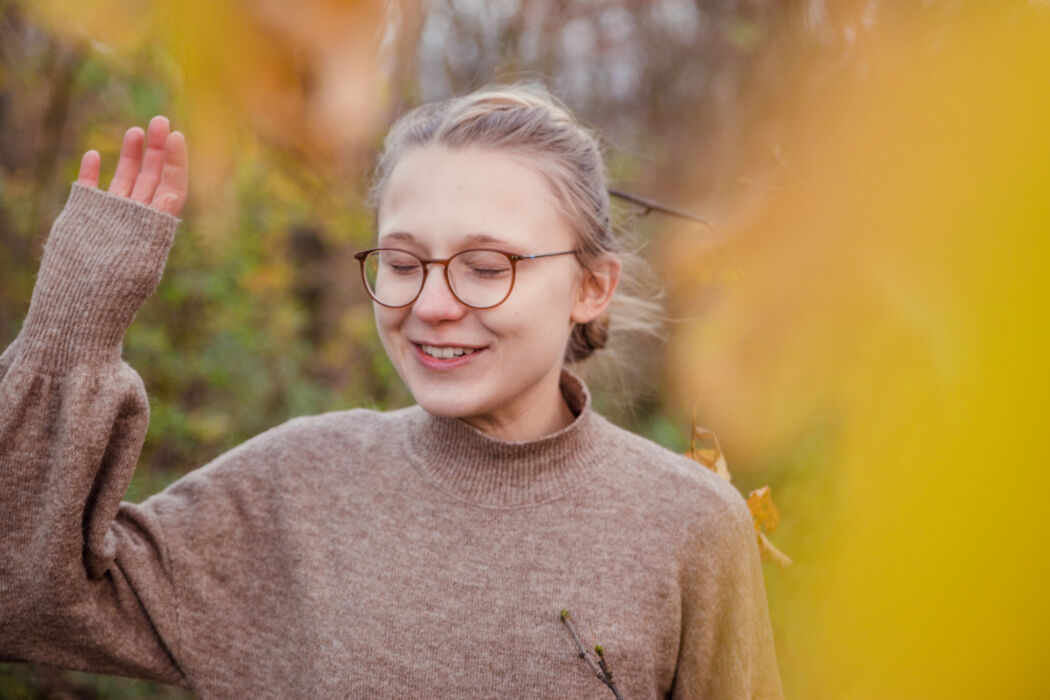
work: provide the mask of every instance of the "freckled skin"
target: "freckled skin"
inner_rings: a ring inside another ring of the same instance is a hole
[[[461,418],[489,434],[508,440],[532,439],[556,431],[573,420],[557,387],[565,349],[573,325],[595,319],[607,305],[618,275],[601,284],[583,270],[573,255],[519,262],[513,293],[500,307],[479,310],[464,306],[449,291],[440,266],[432,266],[422,293],[412,305],[397,310],[375,305],[377,328],[386,352],[417,402],[431,414]],[[577,242],[542,175],[522,158],[494,150],[427,146],[409,150],[394,167],[379,205],[379,244],[408,249],[424,258],[444,258],[469,247],[489,247],[523,255],[573,250]],[[417,343],[484,347],[461,366],[444,372],[429,368],[417,356]],[[487,234],[501,241],[481,244],[465,240],[472,234]]]

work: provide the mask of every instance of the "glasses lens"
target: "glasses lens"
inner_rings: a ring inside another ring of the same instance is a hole
[[[450,260],[448,270],[449,280],[455,294],[464,303],[471,306],[484,308],[498,304],[504,300],[510,292],[513,280],[513,271],[510,259],[504,253],[482,250],[467,250],[456,255]]]
[[[396,250],[383,249],[371,252],[365,259],[364,264],[365,281],[373,297],[381,303],[390,306],[401,306],[410,303],[419,293],[423,280],[423,268],[420,260],[410,253]]]

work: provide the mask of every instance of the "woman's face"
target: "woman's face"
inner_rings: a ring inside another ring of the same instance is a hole
[[[565,348],[574,323],[590,321],[603,310],[608,300],[572,254],[519,262],[512,294],[499,307],[478,310],[460,303],[450,292],[441,265],[431,265],[421,293],[409,307],[389,308],[375,304],[378,332],[388,356],[418,403],[433,415],[462,418],[489,434],[507,439],[530,439],[558,429],[570,419],[558,386]],[[393,169],[379,203],[378,246],[405,249],[424,259],[444,259],[469,248],[487,248],[525,255],[570,251],[577,243],[542,175],[524,160],[497,150],[427,146],[408,150]],[[450,349],[468,352],[449,359]]]

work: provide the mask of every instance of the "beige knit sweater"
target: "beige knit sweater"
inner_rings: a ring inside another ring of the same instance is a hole
[[[454,419],[433,418],[417,406],[387,413],[353,410],[295,419],[255,437],[138,505],[121,502],[147,429],[148,405],[141,379],[120,357],[123,333],[160,278],[179,220],[139,204],[77,185],[51,233],[23,331],[0,357],[0,658],[155,679],[188,687],[202,697],[448,697],[613,698],[580,657],[559,612],[567,608],[585,644],[602,643],[616,682],[626,698],[774,698],[782,696],[756,543],[746,503],[734,488],[698,465],[611,424],[592,411],[585,386],[567,372],[561,386],[577,420],[554,436],[521,444],[497,441]]]

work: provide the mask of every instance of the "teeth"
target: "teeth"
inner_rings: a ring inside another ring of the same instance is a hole
[[[440,347],[428,345],[421,345],[423,352],[433,357],[440,359],[450,359],[464,355],[471,354],[477,351],[475,348],[456,347]]]

